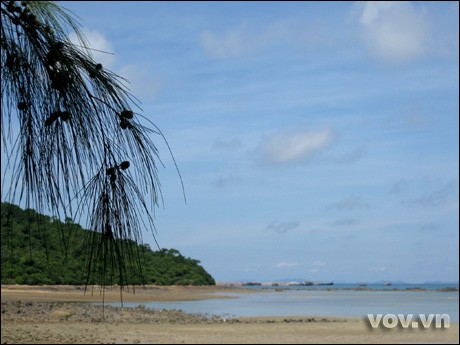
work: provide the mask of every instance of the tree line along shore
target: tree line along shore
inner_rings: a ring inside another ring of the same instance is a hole
[[[104,236],[83,228],[68,217],[64,221],[38,213],[32,209],[22,209],[16,205],[8,203],[1,203],[1,284],[52,285],[92,285],[101,283],[97,277],[104,277],[96,272],[102,268],[94,263],[92,267],[93,272],[88,272],[87,239],[92,236]],[[148,244],[137,244],[131,241],[133,252],[139,254],[142,275],[126,275],[123,282],[127,285],[142,285],[146,284],[163,285],[215,285],[215,279],[201,266],[199,261],[191,258],[185,257],[176,249],[152,250]],[[103,283],[109,285],[119,281],[118,276],[119,272],[113,271],[108,267]]]

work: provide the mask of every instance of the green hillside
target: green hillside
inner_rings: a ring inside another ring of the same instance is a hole
[[[91,275],[87,281],[88,270],[86,261],[87,255],[85,237],[94,236],[94,232],[83,229],[80,225],[73,223],[71,219],[67,219],[64,223],[57,219],[39,214],[31,209],[23,210],[18,206],[2,202],[1,207],[1,284],[28,284],[32,285],[45,284],[98,284],[97,275]],[[161,251],[152,251],[148,245],[135,245],[136,252],[140,254],[143,276],[125,277],[124,284],[186,285],[214,285],[215,281],[201,266],[199,261],[182,256],[178,250],[172,249],[165,249]],[[108,272],[112,277],[111,282],[117,283],[116,273]]]

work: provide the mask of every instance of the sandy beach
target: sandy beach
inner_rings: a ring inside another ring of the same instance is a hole
[[[170,301],[188,301],[216,298],[227,298],[226,292],[244,292],[251,293],[250,290],[239,287],[196,286],[154,286],[150,285],[138,287],[125,287],[120,296],[120,288],[115,286],[105,288],[103,297],[102,290],[98,287],[72,286],[63,285],[57,286],[53,285],[49,286],[4,285],[1,285],[1,292],[2,302],[12,300],[54,302],[102,302],[103,299],[108,302],[120,302],[122,296],[122,301],[131,302]]]
[[[218,316],[212,317],[187,314],[177,311],[155,310],[146,309],[141,302],[158,301],[194,300],[212,298],[226,298],[226,293],[233,292],[258,293],[239,288],[219,287],[156,287],[136,288],[135,293],[124,291],[123,301],[139,302],[140,306],[133,308],[125,308],[94,305],[86,302],[100,302],[102,298],[98,289],[84,293],[84,287],[64,286],[2,286],[1,291],[2,304],[1,311],[1,343],[8,343],[458,343],[459,335],[459,323],[451,323],[450,329],[409,329],[395,328],[390,330],[381,328],[371,329],[367,321],[362,318],[348,318],[308,316],[240,318],[228,320]],[[120,301],[119,288],[110,288],[105,293],[105,301]]]

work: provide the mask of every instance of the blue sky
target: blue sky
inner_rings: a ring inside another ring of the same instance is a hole
[[[167,149],[160,138],[156,138],[165,167],[160,174],[165,205],[156,213],[157,239],[162,247],[179,249],[183,254],[201,260],[203,265],[218,281],[249,280],[268,281],[287,278],[297,278],[320,281],[349,281],[404,280],[409,282],[458,281],[459,258],[459,35],[458,2],[337,3],[311,2],[230,3],[110,2],[64,2],[63,6],[73,11],[81,18],[87,37],[95,48],[115,53],[95,55],[106,66],[130,80],[132,92],[142,101],[143,112],[162,130],[171,147],[183,178],[187,199],[184,204],[180,182]],[[144,240],[155,247],[150,235],[145,233]]]

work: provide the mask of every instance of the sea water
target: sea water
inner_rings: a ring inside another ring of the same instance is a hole
[[[459,291],[442,292],[434,290],[422,291],[390,291],[386,289],[378,290],[366,290],[362,291],[342,289],[312,289],[295,287],[288,289],[261,289],[257,292],[239,293],[218,293],[232,298],[222,299],[213,299],[194,301],[152,302],[125,302],[123,306],[132,307],[142,304],[147,308],[160,309],[170,309],[181,310],[188,313],[195,313],[211,315],[218,315],[226,318],[252,316],[328,316],[363,317],[369,314],[448,314],[451,322],[459,322]]]

